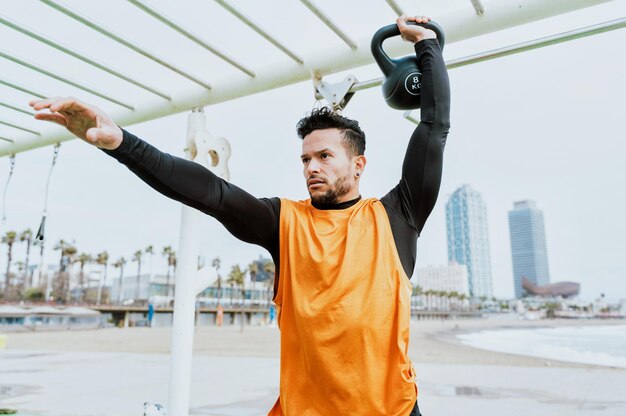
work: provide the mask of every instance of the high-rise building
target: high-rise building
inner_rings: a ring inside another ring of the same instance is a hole
[[[449,292],[456,292],[459,294],[469,295],[467,266],[453,263],[447,266],[436,266],[420,267],[416,269],[415,273],[417,277],[416,283],[424,290],[433,290]]]
[[[468,185],[463,185],[451,195],[446,205],[448,259],[450,263],[454,262],[467,266],[470,297],[491,297],[493,292],[492,283],[487,216],[486,207],[480,194]]]
[[[544,285],[550,282],[543,213],[537,207],[535,202],[531,200],[514,202],[514,209],[508,212],[511,246],[515,295],[517,299],[523,296],[522,279],[524,277],[536,285]]]

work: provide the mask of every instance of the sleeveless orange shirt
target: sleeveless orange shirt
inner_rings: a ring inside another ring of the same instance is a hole
[[[280,264],[279,285],[275,299],[281,336],[280,397],[267,416],[378,416],[409,416],[418,395],[413,367],[408,357],[411,285],[402,267],[385,209],[378,199],[361,200],[351,207],[341,210],[317,210],[309,200],[298,202],[282,199],[280,215]]]

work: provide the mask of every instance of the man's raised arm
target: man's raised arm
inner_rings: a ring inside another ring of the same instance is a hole
[[[414,42],[419,66],[422,72],[421,89],[421,121],[413,133],[408,145],[403,164],[401,182],[382,199],[385,205],[392,206],[416,232],[420,233],[436,202],[441,182],[442,170],[443,152],[450,125],[450,90],[447,72],[439,44],[433,32],[417,26],[409,25],[400,18],[398,23],[403,39]],[[407,18],[415,21],[421,18]],[[424,23],[429,19],[423,18]]]
[[[33,101],[29,104],[36,110],[49,109],[49,113],[43,112],[37,113],[35,117],[40,120],[52,121],[65,127],[76,136],[101,149],[125,165],[151,187],[169,197],[214,217],[219,221],[236,237],[244,241],[262,246],[273,254],[278,234],[279,199],[258,199],[239,188],[223,180],[201,165],[160,151],[146,142],[119,128],[106,114],[96,107],[81,102],[73,98],[53,98],[44,100]]]

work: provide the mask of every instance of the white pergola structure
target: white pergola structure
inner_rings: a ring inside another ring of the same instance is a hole
[[[185,20],[169,2],[153,0],[120,0],[89,6],[75,0],[71,8],[68,0],[31,0],[20,5],[10,16],[0,9],[0,37],[26,39],[33,47],[14,52],[4,43],[0,48],[0,62],[14,71],[0,71],[0,157],[74,139],[71,135],[59,127],[34,121],[32,112],[19,97],[43,98],[61,91],[68,91],[100,106],[122,127],[182,112],[190,112],[187,150],[195,146],[198,151],[187,156],[212,169],[205,152],[212,150],[223,155],[229,151],[226,144],[208,134],[201,108],[303,81],[320,80],[323,76],[374,63],[370,48],[371,35],[379,28],[392,22],[394,17],[406,12],[432,15],[445,30],[448,44],[580,9],[618,0],[458,0],[445,2],[426,0],[417,5],[407,0],[372,0],[366,3],[369,14],[363,16],[352,2],[295,1],[284,0],[274,3],[221,0],[181,3],[189,11]],[[183,206],[177,271],[168,414],[179,416],[188,415],[195,297],[207,284],[197,278],[198,235],[197,230],[198,212]],[[447,62],[450,69],[625,27],[626,19],[622,14],[611,21],[591,23],[585,27],[457,59]],[[405,43],[391,39],[385,46],[391,56],[408,55],[412,49]],[[306,41],[292,46],[285,30],[308,30]],[[238,35],[250,48],[236,57],[227,49]],[[383,80],[375,79],[351,85],[350,92],[378,86]],[[203,23],[221,27],[211,38],[198,34]],[[258,11],[270,7],[278,18],[268,22],[256,16],[268,16]],[[194,64],[175,55],[193,49]],[[158,32],[172,37],[155,43],[149,34]],[[124,24],[147,28],[130,36]],[[197,16],[202,7],[209,7],[211,15]],[[61,40],[55,36],[60,32],[76,34]],[[150,71],[135,71],[139,63]],[[110,48],[111,54],[102,53],[103,48]],[[215,68],[212,74],[203,67]],[[408,120],[418,121],[407,113]],[[215,23],[227,20],[228,25]]]

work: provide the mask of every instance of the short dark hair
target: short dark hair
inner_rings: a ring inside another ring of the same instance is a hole
[[[336,128],[342,131],[346,149],[351,156],[363,155],[365,151],[366,140],[365,139],[365,134],[361,129],[357,121],[342,116],[328,107],[320,107],[312,110],[310,114],[299,121],[296,126],[298,136],[302,139],[312,132],[318,130]]]

